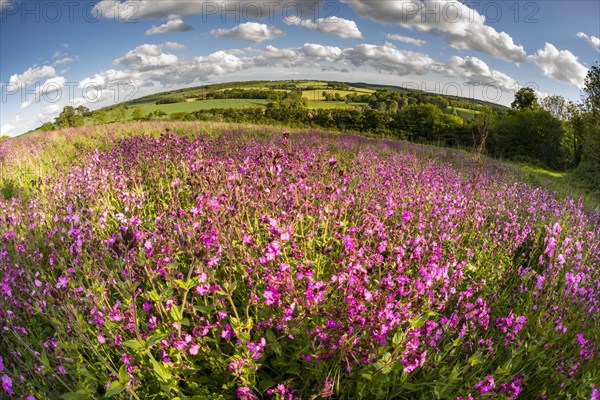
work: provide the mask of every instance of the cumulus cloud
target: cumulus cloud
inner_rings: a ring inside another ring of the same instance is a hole
[[[63,89],[67,80],[61,76],[57,77],[51,78],[45,81],[43,84],[36,86],[35,91],[35,95],[28,96],[21,102],[19,110],[21,111],[29,107],[35,103],[38,103],[42,101],[49,100],[49,98],[42,99],[41,96],[47,96],[52,97],[52,100],[58,100],[61,94],[55,94]]]
[[[600,52],[600,38],[593,36],[585,34],[587,33],[582,32],[578,32],[576,36],[585,40],[593,47]]]
[[[54,120],[54,118],[58,116],[62,110],[63,108],[61,105],[57,104],[51,104],[43,108],[42,112],[37,115],[37,120],[41,123],[49,122]]]
[[[70,63],[74,61],[75,61],[75,59],[71,57],[65,57],[61,59],[54,62],[54,65],[61,65]]]
[[[360,44],[352,48],[344,49],[344,57],[351,63],[356,66],[368,65],[380,71],[384,71],[394,73],[400,75],[407,75],[411,74],[420,75],[424,75],[435,62],[426,54],[397,49],[390,42],[383,45]]]
[[[419,46],[426,44],[425,40],[416,39],[411,37],[404,36],[397,34],[387,34],[386,37],[388,40],[392,40],[397,41],[408,44]]]
[[[162,34],[170,32],[184,32],[189,31],[193,29],[190,25],[187,24],[180,18],[169,19],[166,23],[158,26],[153,26],[145,32],[147,35],[151,35]]]
[[[517,83],[514,79],[499,71],[493,70],[482,60],[476,57],[467,56],[463,58],[458,56],[452,56],[447,64],[436,64],[433,69],[436,72],[449,77],[460,77],[466,80],[467,84],[472,85],[488,85],[497,87],[505,91],[510,91],[516,89]]]
[[[39,96],[44,96],[52,94],[52,93],[60,91],[65,86],[66,80],[63,76],[59,76],[57,77],[51,78],[47,80],[37,88],[36,93]]]
[[[298,47],[279,48],[269,45],[262,48],[252,48],[225,50],[194,58],[179,58],[163,52],[165,45],[142,45],[130,51],[124,56],[115,60],[114,64],[123,69],[109,69],[83,79],[80,83],[81,87],[92,85],[96,88],[106,89],[113,85],[150,85],[162,86],[191,84],[216,77],[252,69],[277,67],[294,68],[317,68],[321,70],[337,70],[347,72],[349,67],[372,69],[392,73],[398,76],[415,75],[424,75],[431,72],[454,77],[462,77],[471,82],[486,84],[494,84],[508,91],[514,84],[514,80],[501,72],[493,70],[481,60],[475,57],[452,57],[448,63],[440,63],[431,58],[427,54],[400,49],[389,43],[383,45],[361,44],[345,48],[312,43],[307,43]]]
[[[180,50],[185,49],[185,45],[176,42],[172,42],[168,41],[164,43],[164,47],[170,50],[176,51],[174,50]]]
[[[546,43],[544,48],[538,50],[536,54],[529,56],[529,60],[535,63],[542,71],[545,76],[556,80],[574,85],[580,88],[584,87],[584,80],[588,70],[583,65],[579,63],[578,59],[574,54],[567,50],[558,50],[553,44]]]
[[[210,34],[215,37],[223,37],[233,39],[244,40],[259,43],[267,40],[271,40],[284,35],[284,32],[280,29],[274,26],[270,27],[264,24],[253,22],[246,22],[229,29],[221,28],[223,29],[214,29],[210,31]]]
[[[499,32],[485,24],[485,17],[461,2],[454,0],[414,0],[410,1],[400,0],[375,1],[370,0],[342,0],[361,16],[380,22],[388,24],[396,24],[406,28],[441,35],[453,47],[457,49],[468,49],[480,52],[501,59],[519,63],[526,60],[527,55],[523,47],[514,43],[512,38],[506,32]]]
[[[112,64],[119,65],[133,68],[140,71],[149,70],[166,67],[175,64],[178,59],[175,55],[167,53],[163,53],[163,45],[143,44],[130,51],[123,57],[116,59]]]
[[[309,19],[303,20],[297,19],[285,19],[286,24],[301,26],[308,29],[322,33],[332,34],[345,39],[352,38],[357,39],[362,38],[362,34],[355,21],[337,17],[330,17],[328,18],[320,18],[315,21]]]
[[[16,128],[15,126],[10,124],[11,123],[5,123],[7,124],[3,124],[0,128],[0,136],[10,136],[10,132],[14,130]],[[1,12],[2,8],[0,8],[0,10]]]
[[[13,74],[9,80],[9,84],[16,86],[29,86],[35,83],[42,78],[52,77],[56,76],[56,72],[53,66],[43,66],[41,67],[31,67],[21,74]]]
[[[95,14],[109,19],[117,19],[121,21],[152,18],[167,19],[173,15],[182,16],[200,15],[205,16],[230,16],[234,14],[239,17],[250,19],[265,17],[279,11],[290,2],[244,2],[236,0],[225,0],[216,2],[211,0],[123,0],[102,0],[95,5],[94,10]],[[318,9],[319,0],[295,0],[295,5],[305,12]]]

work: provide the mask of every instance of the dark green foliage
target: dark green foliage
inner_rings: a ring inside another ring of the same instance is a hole
[[[600,65],[596,64],[589,69],[585,81],[584,93],[586,97],[584,106],[586,112],[580,113],[575,120],[575,132],[580,133],[581,141],[581,162],[574,175],[579,178],[586,188],[595,193],[600,193]]]
[[[156,104],[158,105],[167,104],[173,104],[177,103],[186,102],[186,98],[182,96],[179,96],[175,97],[169,97],[156,101],[155,105]]]
[[[520,89],[515,95],[515,99],[511,105],[513,109],[521,111],[528,110],[534,110],[539,108],[537,97],[534,90],[528,87]]]
[[[84,118],[89,114],[89,110],[82,106],[75,108],[71,106],[66,106],[60,114],[55,120],[55,125],[60,128],[75,127],[84,125]]]
[[[590,192],[600,193],[600,116],[592,113],[585,113],[580,118],[578,122],[578,127],[583,131],[581,162],[575,171],[575,175]]]
[[[205,98],[208,99],[268,99],[275,91],[271,90],[259,89],[245,89],[233,88],[235,89],[215,90],[211,91],[206,94]]]
[[[592,113],[596,114],[600,114],[600,64],[596,63],[596,65],[592,66],[588,71],[587,75],[586,75],[584,91],[586,98],[586,104],[588,108]]]
[[[564,169],[569,163],[568,157],[569,151],[568,144],[563,142],[564,132],[561,122],[552,116],[549,112],[542,110],[532,110],[526,109],[525,111],[513,112],[496,122],[493,128],[490,143],[490,150],[493,155],[518,161],[525,161],[555,169]]]

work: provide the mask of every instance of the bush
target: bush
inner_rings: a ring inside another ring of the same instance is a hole
[[[158,100],[155,104],[158,105],[169,104],[173,104],[177,103],[186,102],[187,101],[185,97],[183,96],[179,96],[175,97],[169,97]]]

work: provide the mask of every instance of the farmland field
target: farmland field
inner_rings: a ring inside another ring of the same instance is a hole
[[[0,159],[9,167],[0,178],[0,323],[4,329],[0,343],[0,373],[4,392],[17,398],[54,399],[126,398],[131,399],[327,398],[348,399],[534,399],[590,399],[600,384],[600,215],[586,212],[581,200],[559,200],[554,194],[518,181],[519,174],[509,166],[491,161],[478,162],[458,151],[321,131],[287,131],[266,127],[189,123],[140,123],[69,129],[0,142]],[[16,171],[26,165],[37,174],[31,181]]]
[[[473,120],[478,113],[477,111],[467,109],[463,108],[455,107],[456,110],[458,115],[468,121],[469,121]]]
[[[353,95],[370,94],[376,92],[373,90],[364,89],[346,90],[332,90],[334,89],[322,88],[324,89],[312,90],[304,90],[302,93],[303,97],[310,101],[324,101],[325,99],[322,92],[326,92],[333,95],[338,94],[343,98],[347,95],[351,94]]]
[[[212,99],[208,100],[192,101],[170,104],[145,104],[141,106],[143,109],[144,113],[155,112],[153,111],[160,110],[169,114],[176,112],[191,112],[201,110],[205,110],[223,108],[235,108],[250,107],[263,106],[267,103],[266,100],[254,99]]]

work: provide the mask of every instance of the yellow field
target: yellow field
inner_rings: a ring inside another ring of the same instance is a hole
[[[323,95],[323,91],[327,92],[332,94],[339,93],[342,98],[349,94],[370,94],[375,92],[374,90],[366,89],[361,89],[357,88],[353,91],[341,90],[329,90],[325,89],[313,90],[309,90],[303,91],[303,97],[311,101],[321,101],[325,100]]]

